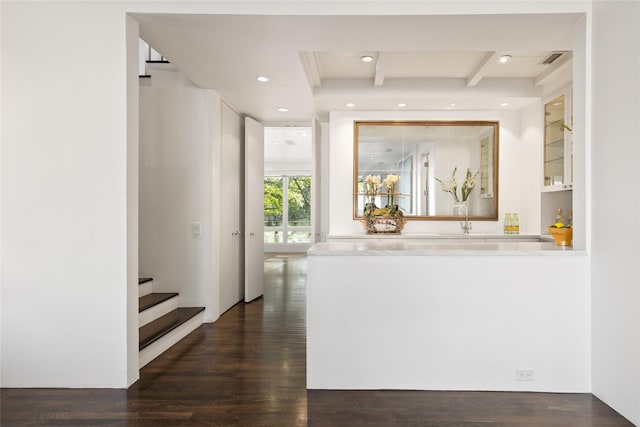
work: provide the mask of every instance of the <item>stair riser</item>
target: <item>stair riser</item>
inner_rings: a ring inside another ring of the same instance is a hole
[[[152,287],[153,281],[150,281],[143,284],[139,285],[139,297],[141,297],[149,294],[152,293]]]
[[[166,314],[173,310],[178,309],[178,298],[177,296],[147,309],[139,313],[139,328]]]
[[[203,324],[204,316],[204,312],[200,312],[195,316],[155,342],[142,349],[139,353],[139,368],[141,368],[150,362],[179,341],[199,326]]]

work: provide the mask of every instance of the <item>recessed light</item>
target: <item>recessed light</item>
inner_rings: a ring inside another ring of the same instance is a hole
[[[362,61],[368,63],[373,61],[374,60],[373,56],[367,55],[365,55],[361,57],[361,59]]]
[[[450,107],[454,107],[458,104],[456,102],[452,102],[450,103],[449,104]]]
[[[289,110],[287,108],[281,107],[276,111],[281,112],[288,112]]]
[[[398,103],[398,107],[405,107],[408,105],[405,103]]]
[[[355,107],[355,104],[351,102],[350,102],[346,104],[345,103],[346,107],[352,108]]]
[[[507,54],[505,55],[500,56],[499,61],[500,63],[505,64],[511,60],[512,58],[512,56]]]
[[[257,79],[259,82],[267,82],[269,81],[268,77],[264,76],[258,76]]]
[[[502,107],[505,107],[510,105],[509,102],[504,102],[500,103],[501,108]]]

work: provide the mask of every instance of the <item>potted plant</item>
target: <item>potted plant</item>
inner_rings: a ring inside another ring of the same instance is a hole
[[[390,174],[383,180],[381,185],[379,176],[368,175],[365,179],[364,184],[366,200],[363,213],[365,219],[362,221],[367,233],[400,233],[406,222],[402,211],[396,202],[396,197],[400,194],[396,191],[396,187],[399,180],[399,175]],[[375,201],[377,196],[386,196],[387,202],[386,207],[377,207]],[[382,185],[386,191],[381,192]]]

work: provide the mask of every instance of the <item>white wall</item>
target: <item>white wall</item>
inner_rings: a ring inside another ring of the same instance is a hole
[[[127,364],[129,353],[134,350],[128,347],[128,324],[127,147],[126,19],[121,10],[104,3],[76,3],[62,7],[57,3],[2,2],[2,127],[2,218],[1,373],[2,387],[124,387],[130,383]]]
[[[592,98],[591,69],[591,47],[590,16],[584,15],[573,24],[573,61],[572,90],[573,130],[572,135],[573,157],[573,186],[572,197],[574,237],[573,246],[582,249],[590,248],[590,226],[592,218],[591,211],[592,196],[591,177],[591,130],[588,125],[591,121],[591,102]]]
[[[220,104],[220,97],[213,91],[197,87],[181,73],[176,71],[150,70],[151,79],[144,82],[140,87],[140,276],[154,278],[154,292],[179,292],[180,306],[206,306],[205,318],[209,320],[217,318],[219,295],[212,292],[214,269],[219,270],[219,266],[212,262],[213,221],[212,200],[213,189],[212,166],[214,134],[220,134],[220,116],[213,107]],[[193,236],[190,225],[195,222],[201,223],[201,236]]]
[[[365,244],[358,247],[358,253],[341,254],[337,246],[309,256],[307,295],[307,387],[324,389],[509,390],[513,391],[590,392],[590,358],[588,258],[581,254],[560,254],[556,256],[498,256],[479,253],[471,256],[401,255],[401,251],[385,249],[384,245],[375,247],[377,255],[361,256],[369,248]],[[516,370],[533,370],[534,381],[515,381]]]
[[[321,159],[320,172],[322,179],[320,190],[321,203],[322,205],[320,209],[321,213],[321,224],[319,241],[325,241],[329,233],[329,227],[330,209],[331,203],[329,195],[330,195],[330,165],[331,161],[330,156],[330,128],[329,123],[321,123],[321,148],[320,146]]]
[[[353,177],[353,120],[496,120],[500,121],[499,146],[499,212],[518,212],[520,217],[522,234],[538,234],[539,226],[539,209],[534,209],[539,200],[539,141],[534,140],[536,135],[521,139],[521,114],[516,111],[481,111],[473,112],[465,111],[457,112],[453,111],[359,112],[330,112],[330,155],[329,228],[330,235],[365,233],[362,225],[353,219],[352,205]],[[459,221],[409,221],[405,227],[403,233],[437,232],[454,233],[460,232]],[[473,232],[498,233],[503,232],[503,217],[496,221],[473,221]]]
[[[535,177],[537,181],[530,179],[522,182],[519,198],[521,209],[520,217],[521,229],[526,230],[534,234],[540,234],[540,224],[547,219],[541,217],[541,203],[540,194],[542,178],[542,144],[543,138],[542,107],[541,102],[537,102],[521,111],[521,135],[520,144],[521,148],[520,155],[523,160],[519,161],[520,174],[531,178]]]
[[[593,339],[592,370],[594,394],[635,423],[640,426],[640,231],[637,223],[640,213],[640,200],[638,170],[640,153],[640,2],[605,2],[594,3],[593,26],[593,46],[592,161],[593,208],[592,237],[592,329]]]
[[[136,45],[139,41],[139,25],[132,17],[126,16],[127,56],[127,195],[127,285],[126,289],[127,315],[127,344],[126,348],[127,362],[127,384],[131,384],[139,378],[139,353],[137,349],[139,345],[139,305],[138,300],[139,259],[138,255],[139,239],[138,219],[139,215],[138,199],[139,195],[139,93],[138,89],[139,81],[136,61],[139,57],[139,50],[136,49]]]

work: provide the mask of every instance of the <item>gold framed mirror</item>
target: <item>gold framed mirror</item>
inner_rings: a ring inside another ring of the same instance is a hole
[[[372,206],[382,208],[392,199],[407,220],[458,220],[461,215],[468,215],[469,219],[492,221],[498,220],[498,191],[499,121],[354,121],[354,150],[353,207],[354,219],[362,219]],[[392,197],[383,183],[390,174],[395,180]]]

